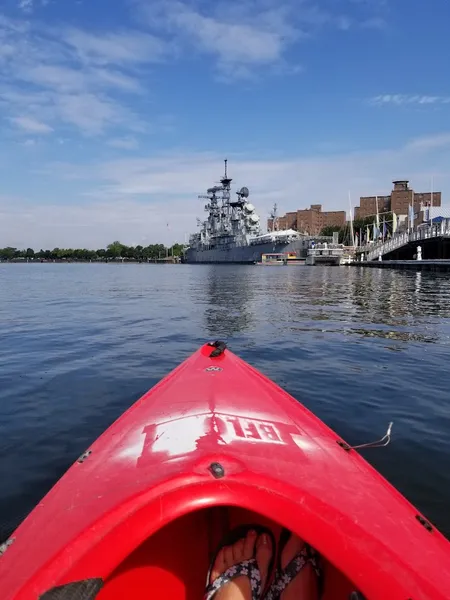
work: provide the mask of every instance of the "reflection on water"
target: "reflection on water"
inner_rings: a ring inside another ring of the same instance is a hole
[[[294,331],[338,331],[345,334],[383,338],[393,340],[430,342],[447,339],[441,320],[450,317],[450,279],[440,275],[398,272],[383,270],[349,268],[267,267],[263,268],[223,266],[217,267],[206,267],[207,295],[204,300],[206,328],[213,335],[229,336],[254,330],[256,325],[262,327],[269,322],[277,325],[278,330],[290,329]]]
[[[0,265],[0,480],[5,483],[0,490],[0,535],[27,512],[82,451],[116,418],[146,390],[206,340],[225,338],[229,347],[290,392],[351,443],[366,442],[382,435],[389,421],[394,420],[393,441],[389,448],[367,451],[364,455],[446,533],[450,535],[450,451],[448,440],[450,413],[448,406],[450,343],[450,279],[445,275],[343,267],[299,267],[108,265]]]
[[[224,266],[207,266],[207,304],[205,310],[206,328],[210,335],[218,337],[229,337],[239,332],[244,332],[250,328],[254,319],[254,313],[252,302],[255,296],[252,275],[255,267],[240,267],[240,272],[236,273],[236,267]]]

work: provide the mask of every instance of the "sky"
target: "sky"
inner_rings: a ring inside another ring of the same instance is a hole
[[[408,179],[416,191],[442,190],[444,205],[450,197],[450,83],[448,73],[450,4],[445,0],[203,0],[0,0],[0,247],[34,248],[75,247],[100,248],[117,239],[128,245],[183,242],[196,228],[196,218],[205,215],[199,195],[220,179],[226,157],[234,190],[246,185],[263,224],[275,201],[280,214],[320,202],[325,210],[347,210],[363,195],[388,194],[394,179]]]

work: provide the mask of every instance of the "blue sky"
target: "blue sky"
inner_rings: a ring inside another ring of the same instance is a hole
[[[321,202],[325,209],[348,209],[348,191],[356,203],[360,195],[390,192],[392,179],[407,178],[416,191],[428,191],[432,176],[435,188],[443,191],[445,201],[450,195],[450,86],[448,74],[450,4],[445,0],[426,2],[395,0],[133,0],[1,0],[0,11],[0,246],[66,247],[71,246],[101,247],[116,239],[129,244],[182,241],[202,214],[202,203],[196,196],[222,175],[222,159],[227,156],[235,186],[247,185],[263,222],[274,201],[282,212]]]

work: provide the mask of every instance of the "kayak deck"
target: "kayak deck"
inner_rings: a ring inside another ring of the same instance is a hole
[[[228,350],[212,359],[210,346],[204,345],[132,406],[75,463],[18,528],[0,559],[0,597],[4,600],[52,600],[44,594],[57,587],[91,579],[102,585],[94,599],[115,600],[142,596],[147,593],[176,600],[201,598],[211,555],[225,530],[238,523],[257,522],[270,525],[276,535],[281,527],[287,527],[315,548],[326,561],[325,600],[347,600],[349,590],[360,590],[369,600],[445,600],[450,596],[450,544],[424,517],[356,452],[338,445],[342,440],[295,399]]]

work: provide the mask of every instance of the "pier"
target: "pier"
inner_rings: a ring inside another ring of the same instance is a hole
[[[423,271],[450,272],[450,221],[446,219],[436,224],[420,227],[415,230],[398,233],[388,239],[357,248],[355,254],[356,261],[351,264],[355,266],[378,268],[393,268],[407,270]]]
[[[382,261],[397,261],[414,260],[416,254],[420,246],[423,259],[433,260],[437,259],[441,260],[446,259],[450,259],[450,225],[443,221],[439,224],[428,227],[422,227],[416,231],[406,232],[401,232],[386,240],[356,248],[356,257],[360,260],[366,262],[377,260],[381,257]]]
[[[362,262],[360,261],[354,261],[348,265],[364,268],[366,267],[375,268],[386,268],[406,270],[417,271],[448,272],[450,272],[450,259],[430,259],[426,260],[375,260]]]

